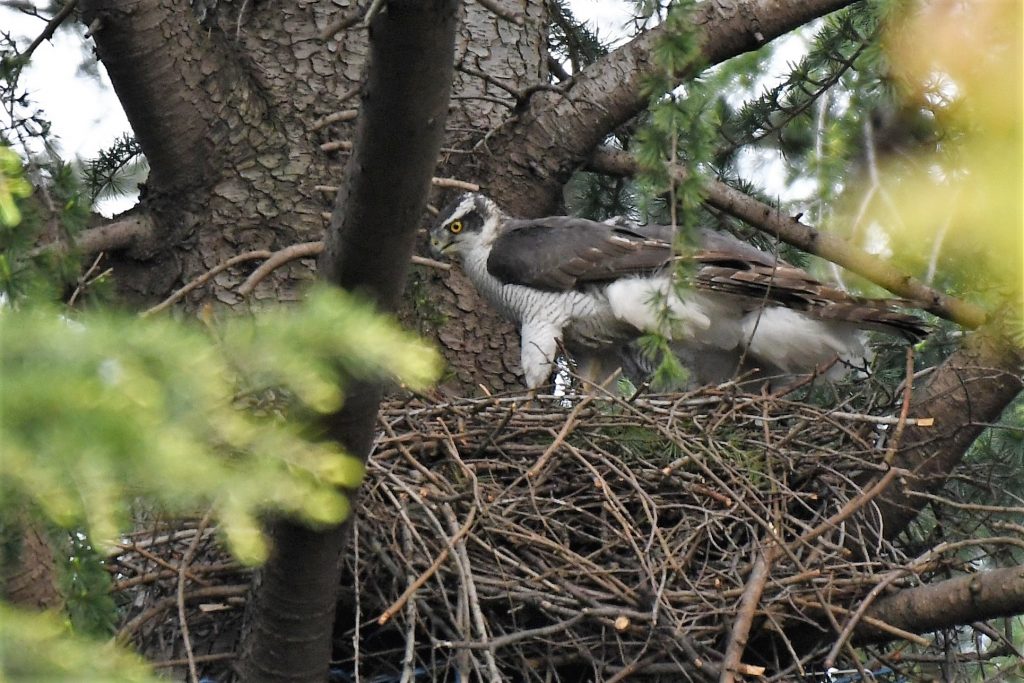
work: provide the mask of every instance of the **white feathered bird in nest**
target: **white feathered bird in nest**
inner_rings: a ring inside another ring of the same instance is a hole
[[[561,347],[573,356],[586,380],[602,380],[618,364],[621,347],[648,333],[663,334],[701,382],[725,380],[742,368],[757,368],[767,375],[807,373],[836,359],[859,366],[868,355],[863,330],[874,329],[915,340],[927,334],[923,321],[898,309],[907,303],[892,299],[865,299],[821,282],[803,270],[724,233],[701,229],[691,253],[674,254],[671,226],[594,221],[565,216],[525,220],[512,218],[481,193],[465,193],[445,208],[429,234],[435,254],[455,254],[478,291],[505,316],[518,323],[521,336],[521,361],[527,387],[538,388],[549,382]],[[687,281],[680,287],[674,282],[675,262],[681,258],[689,262]]]

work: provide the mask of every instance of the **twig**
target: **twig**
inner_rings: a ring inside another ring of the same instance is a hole
[[[473,575],[471,564],[464,540],[461,537],[453,543],[453,547],[457,564],[463,577],[463,584],[466,590],[470,613],[480,640],[486,643],[489,639],[489,635],[480,605],[475,581]],[[483,651],[484,659],[490,673],[492,683],[501,683],[503,679],[498,669],[494,655],[493,648],[488,648]],[[448,503],[444,503],[442,507],[448,522],[451,533],[457,534],[462,530],[457,527],[457,520],[453,511]],[[471,511],[475,512],[476,508],[472,507]]]
[[[412,255],[410,261],[412,264],[431,268],[444,271],[448,271],[451,270],[451,265],[447,263],[442,262],[432,259],[416,255]]]
[[[198,683],[199,679],[190,636],[185,606],[185,593],[186,571],[194,556],[202,536],[202,532],[208,524],[213,512],[211,507],[200,521],[197,527],[195,535],[191,543],[179,562],[178,568],[176,596],[177,600],[179,624],[181,629],[182,639],[188,662],[189,675],[191,683]]]
[[[222,652],[203,655],[196,655],[191,659],[196,663],[205,663],[234,660],[239,656],[234,652]],[[186,664],[190,661],[186,659],[172,659],[170,660],[154,661],[149,664],[155,668],[165,668],[182,666]]]
[[[78,297],[90,282],[90,278],[97,269],[103,257],[103,252],[100,252],[96,257],[91,265],[83,275],[79,278],[75,289],[68,301],[68,306],[73,307]],[[109,272],[109,270],[103,272]]]
[[[911,474],[908,472],[891,466],[904,430],[912,398],[913,354],[913,348],[908,346],[906,353],[906,378],[903,401],[899,418],[894,434],[882,462],[891,467],[872,487],[850,501],[835,515],[794,541],[790,546],[794,548],[800,544],[806,543],[838,525],[883,492],[898,474]]]
[[[969,503],[965,503],[922,491],[907,491],[908,495],[923,498],[942,505],[962,510],[990,513],[1001,514],[1024,515],[1024,507],[1018,506],[1004,506]]]
[[[110,593],[121,593],[133,587],[156,582],[176,576],[177,571],[170,569],[148,572],[118,581],[110,587]],[[235,561],[229,561],[206,565],[196,566],[191,569],[188,576],[193,580],[197,580],[197,575],[201,574],[206,575],[212,574],[235,573],[243,571],[244,567]]]
[[[849,638],[855,628],[874,601],[886,588],[899,578],[908,574],[909,570],[898,570],[892,572],[871,589],[848,619],[829,652],[825,658],[823,666],[826,670],[834,666],[840,650]]]
[[[321,144],[320,149],[325,152],[340,151],[351,151],[353,147],[353,143],[349,140],[333,140]]]
[[[433,177],[431,181],[434,186],[439,187],[453,189],[458,189],[466,191],[475,192],[479,191],[480,187],[478,184],[452,178]]]
[[[319,36],[322,41],[328,40],[338,33],[354,26],[360,22],[364,15],[361,8],[353,12],[345,14],[337,19],[322,30]]]
[[[578,423],[578,419],[581,413],[595,397],[596,393],[589,393],[572,409],[557,435],[531,468],[527,472],[527,478],[536,480],[536,485],[542,484],[544,479],[538,479],[541,472]]]
[[[362,617],[360,569],[360,551],[359,524],[353,524],[353,579],[355,608],[353,636],[352,640],[353,646],[353,676],[356,681],[360,681],[361,643],[361,627]]]
[[[138,554],[156,564],[172,572],[176,576],[179,568],[175,565],[156,554],[140,547],[134,549]],[[188,578],[198,583],[202,583],[201,579],[189,572]],[[117,563],[121,563],[119,558]]]
[[[916,644],[923,647],[931,646],[931,641],[926,638],[889,624],[873,617],[863,616],[862,622],[896,637]],[[793,597],[794,602],[809,608],[820,610],[828,613],[849,614],[853,611],[836,605],[826,604],[819,602],[807,600],[797,597]]]
[[[402,661],[402,673],[399,683],[409,683],[413,680],[416,648],[416,638],[417,612],[415,600],[408,600],[406,607],[406,635],[405,650]],[[404,551],[407,557],[412,555],[412,543],[410,531],[408,527],[402,529]],[[410,588],[413,582],[410,581]]]
[[[310,127],[311,131],[316,131],[334,123],[355,120],[358,116],[358,110],[350,109],[333,113],[323,117],[314,122]]]
[[[770,541],[759,553],[748,578],[745,590],[740,601],[722,664],[720,678],[720,683],[734,683],[736,673],[740,671],[741,659],[746,647],[755,612],[759,603],[772,566],[778,554],[778,548]]]
[[[611,676],[605,680],[605,683],[618,683],[641,671],[646,667],[657,662],[657,655],[650,655],[646,657],[637,657],[631,662],[620,669]]]
[[[476,0],[480,5],[496,15],[518,26],[524,26],[525,21],[522,15],[517,13],[510,13],[493,0]]]
[[[896,425],[900,423],[900,417],[864,414],[841,411],[830,411],[829,415],[833,417],[845,420],[865,422],[880,425]],[[903,421],[908,426],[930,427],[934,425],[934,418],[930,417],[908,418]]]
[[[317,256],[323,251],[323,241],[315,241],[295,244],[275,252],[260,252],[265,254],[266,261],[253,271],[238,289],[238,293],[243,296],[248,296],[254,291],[255,287],[273,271],[290,262],[295,260]],[[413,264],[445,271],[450,270],[452,265],[421,256],[413,255],[409,260]],[[258,252],[250,252],[254,255]],[[259,258],[255,256],[251,258]]]
[[[324,245],[322,241],[295,244],[284,248],[270,255],[265,262],[255,269],[238,289],[238,293],[244,297],[249,296],[260,282],[278,268],[294,260],[316,256],[322,252]]]
[[[885,465],[891,465],[896,455],[906,424],[912,399],[914,360],[913,346],[907,346],[906,351],[904,393],[898,422],[883,459]]]
[[[147,622],[163,613],[167,610],[176,606],[178,599],[176,595],[164,598],[158,601],[152,606],[129,621],[119,630],[116,637],[118,642],[125,643],[134,635],[137,630]],[[234,585],[202,587],[184,593],[184,599],[188,601],[211,598],[221,598],[244,597],[249,589],[249,585]]]
[[[459,530],[449,540],[445,547],[437,556],[431,566],[412,582],[399,598],[392,603],[377,619],[378,624],[385,625],[397,613],[419,588],[425,584],[441,566],[455,545],[470,529],[475,519],[477,509],[471,508],[467,520]]]
[[[471,641],[457,641],[443,640],[435,642],[437,646],[455,649],[487,649],[496,650],[516,643],[535,639],[563,632],[577,623],[589,614],[585,608],[581,613],[568,619],[542,627],[514,632],[493,638],[487,642]]]
[[[386,0],[372,0],[363,20],[362,25],[368,28],[375,17],[384,7]]]
[[[164,310],[180,300],[190,292],[202,286],[219,273],[241,263],[252,260],[267,259],[272,257],[273,252],[265,250],[256,250],[234,256],[221,263],[195,278],[172,294],[166,299],[141,313],[142,318]]]
[[[864,491],[858,496],[846,503],[840,511],[811,530],[790,543],[789,547],[794,548],[807,543],[828,531],[835,528],[884,491],[896,476],[913,474],[905,469],[892,467],[869,489]]]
[[[77,6],[78,0],[69,0],[53,18],[48,23],[40,35],[35,38],[32,42],[18,57],[27,60],[43,42],[52,38],[56,30],[60,25],[74,10]]]

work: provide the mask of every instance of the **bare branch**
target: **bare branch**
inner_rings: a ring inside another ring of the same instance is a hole
[[[977,621],[1024,613],[1024,565],[971,574],[915,588],[906,589],[878,600],[865,615],[908,631],[920,633],[967,624]],[[859,641],[888,640],[888,635],[863,622],[857,625],[855,633]]]
[[[493,0],[476,0],[480,5],[496,15],[518,26],[524,26],[525,21],[522,15],[517,13],[510,13],[498,3]]]
[[[781,214],[778,209],[763,203],[719,181],[708,179],[703,182],[707,204],[738,218],[758,229],[778,237],[788,243],[846,268],[858,274],[898,295],[913,301],[929,312],[971,329],[979,327],[985,321],[986,313],[975,305],[937,291],[898,269],[878,256],[860,250],[841,237],[816,230],[794,218]],[[638,170],[637,160],[627,152],[601,146],[591,157],[588,166],[593,170],[616,175],[634,175]],[[669,170],[678,179],[686,178],[686,171],[679,166]]]
[[[53,18],[49,21],[41,34],[34,39],[24,52],[19,55],[22,59],[28,59],[43,42],[52,38],[56,30],[71,13],[75,10],[78,0],[69,0]]]
[[[353,144],[350,140],[331,140],[320,145],[320,149],[325,152],[340,151],[351,151]]]
[[[358,110],[352,109],[344,110],[325,116],[313,123],[309,128],[314,132],[334,123],[343,122],[354,120],[358,117]]]
[[[770,541],[759,553],[752,569],[739,605],[722,664],[720,683],[733,683],[736,679],[736,673],[741,673],[741,659],[746,647],[755,612],[760,602],[760,599],[771,571],[771,567],[779,553],[777,547]]]
[[[480,186],[478,184],[453,178],[446,178],[434,177],[431,181],[434,186],[438,187],[463,190],[465,191],[476,192],[480,190]]]
[[[91,256],[102,251],[115,251],[127,249],[141,242],[154,237],[155,225],[147,214],[138,214],[105,225],[85,230],[76,236],[74,248],[84,256]],[[28,254],[30,258],[52,251],[62,253],[67,251],[68,245],[62,242],[53,242],[32,250]]]
[[[341,13],[342,15],[322,30],[319,36],[321,40],[325,41],[331,38],[338,33],[346,30],[360,23],[364,15],[364,9],[360,8],[350,13]]]
[[[324,245],[322,241],[295,244],[275,252],[249,276],[239,288],[238,293],[243,296],[247,296],[252,293],[256,286],[272,272],[278,268],[294,260],[316,256],[323,252]]]
[[[181,299],[190,292],[203,285],[218,274],[240,263],[251,260],[270,259],[274,253],[266,250],[256,250],[234,256],[228,259],[207,271],[177,290],[165,300],[143,312],[141,316],[145,317],[164,310]]]

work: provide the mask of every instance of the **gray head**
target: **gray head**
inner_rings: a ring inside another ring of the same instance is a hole
[[[465,193],[450,203],[439,213],[438,220],[429,231],[432,251],[437,255],[454,252],[463,254],[475,248],[489,246],[500,233],[500,225],[505,216],[499,207],[490,199],[480,193]]]

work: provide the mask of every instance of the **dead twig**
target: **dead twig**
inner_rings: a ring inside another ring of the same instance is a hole
[[[274,253],[266,250],[256,250],[237,255],[228,259],[195,278],[185,285],[174,292],[168,298],[144,311],[139,315],[146,317],[162,311],[181,300],[190,292],[206,284],[211,279],[220,273],[239,264],[252,260],[269,259]]]
[[[319,255],[323,249],[323,241],[316,241],[296,244],[286,247],[271,254],[264,263],[255,270],[250,275],[237,290],[241,296],[248,297],[259,283],[278,268],[292,261]]]

